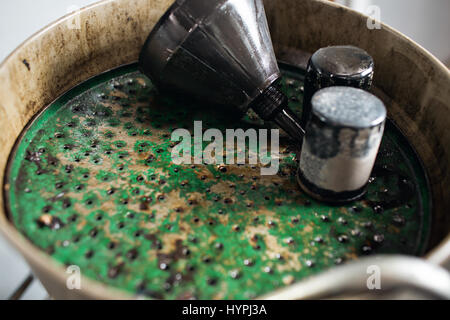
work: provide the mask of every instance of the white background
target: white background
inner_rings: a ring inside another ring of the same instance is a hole
[[[381,11],[381,21],[382,21],[405,34],[427,49],[442,61],[449,67],[450,65],[450,0],[337,0],[342,4],[347,4],[364,13],[369,5],[375,5],[380,7]]]
[[[373,4],[380,6],[381,10],[381,20],[385,22],[414,39],[420,44],[429,50],[448,65],[450,64],[450,0],[340,0],[339,2],[347,3],[364,12],[368,5]],[[46,25],[66,14],[69,7],[73,5],[82,7],[95,2],[94,0],[15,0],[11,1],[0,0],[0,61],[4,59],[12,50],[34,33]],[[0,236],[0,299],[5,299],[25,279],[29,272],[27,266],[16,252],[10,248]],[[39,283],[35,281],[31,290],[27,292],[25,298],[32,299],[42,299],[48,296]]]
[[[368,5],[378,5],[381,9],[381,20],[392,26],[410,37],[426,48],[443,61],[450,63],[450,0],[336,0],[341,3],[347,3],[359,10],[364,12]],[[0,0],[0,61],[4,59],[14,48],[39,29],[65,14],[71,5],[84,6],[97,1],[91,0]]]

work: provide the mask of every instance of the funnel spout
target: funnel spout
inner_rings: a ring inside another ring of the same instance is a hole
[[[283,108],[275,117],[273,120],[274,122],[294,139],[299,143],[302,143],[305,134],[305,130],[300,126],[300,121],[297,117],[293,112],[293,111],[287,108]]]

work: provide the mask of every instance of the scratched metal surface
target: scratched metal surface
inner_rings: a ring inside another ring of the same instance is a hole
[[[136,65],[131,65],[101,75],[73,89],[42,112],[27,129],[17,146],[9,167],[8,178],[5,189],[10,217],[19,230],[35,244],[64,265],[79,265],[83,274],[112,286],[151,298],[182,299],[192,298],[245,299],[256,297],[362,255],[384,253],[421,254],[426,243],[430,217],[429,198],[425,176],[415,154],[393,126],[389,123],[365,199],[343,206],[330,206],[314,201],[300,191],[296,183],[297,149],[287,137],[282,136],[280,172],[275,176],[260,176],[260,166],[173,165],[170,151],[177,144],[169,140],[175,128],[192,128],[194,120],[202,120],[204,128],[263,128],[269,127],[250,112],[242,121],[177,97],[163,97],[157,94],[149,80],[136,71]],[[300,113],[302,97],[302,71],[283,65],[282,89],[290,98],[290,107]]]

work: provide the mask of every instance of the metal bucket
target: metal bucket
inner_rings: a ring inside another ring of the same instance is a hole
[[[450,268],[450,217],[447,209],[450,205],[449,193],[450,133],[448,129],[450,122],[450,72],[432,55],[399,33],[384,25],[381,30],[366,29],[367,18],[351,10],[323,1],[278,1],[266,0],[265,5],[274,44],[278,59],[303,67],[310,54],[323,46],[343,44],[358,46],[371,53],[376,63],[375,92],[387,104],[389,116],[397,125],[417,152],[428,175],[432,196],[432,223],[426,256],[421,260],[397,256],[381,257],[377,262],[383,269],[393,271],[386,276],[396,278],[400,270],[412,269],[396,284],[428,287],[433,293],[433,284],[407,280],[409,276],[416,277],[418,272],[443,271],[436,266]],[[132,0],[103,1],[63,18],[34,35],[11,54],[0,66],[0,121],[3,134],[0,138],[0,179],[4,181],[9,156],[22,131],[38,112],[73,87],[94,76],[117,67],[135,62],[147,35],[172,1]],[[131,295],[85,277],[81,290],[68,290],[66,286],[67,275],[64,269],[17,231],[6,216],[4,192],[0,195],[0,229],[9,241],[21,252],[53,298],[96,298],[105,299],[132,298]],[[357,277],[349,282],[348,278],[374,262],[369,260],[336,268],[266,296],[268,298],[289,298],[334,297],[340,294],[360,296],[357,288],[362,280]],[[68,27],[73,19],[79,19],[81,29],[74,29]]]

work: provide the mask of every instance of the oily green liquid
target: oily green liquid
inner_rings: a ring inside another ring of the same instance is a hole
[[[363,255],[383,253],[421,254],[426,244],[430,215],[430,197],[424,173],[414,153],[394,126],[389,123],[365,199],[339,207],[316,202],[301,192],[296,183],[297,149],[287,137],[282,136],[280,170],[278,176],[260,177],[260,166],[174,165],[171,160],[171,133],[178,128],[192,129],[194,120],[202,120],[204,128],[217,128],[225,132],[225,128],[271,128],[250,112],[242,121],[219,114],[213,108],[205,109],[179,98],[158,96],[149,80],[137,71],[136,64],[106,73],[84,83],[67,93],[46,109],[30,124],[17,146],[9,167],[6,192],[11,220],[27,238],[62,264],[79,266],[83,275],[128,292],[152,298],[181,299],[246,299],[253,298]],[[302,71],[283,65],[282,89],[290,98],[290,108],[301,113],[302,89]]]

